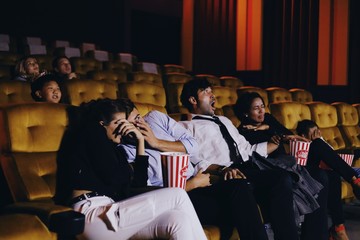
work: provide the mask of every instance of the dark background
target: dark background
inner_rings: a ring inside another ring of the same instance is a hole
[[[306,88],[312,92],[315,100],[331,103],[335,101],[343,101],[351,103],[360,102],[360,26],[360,0],[350,0],[349,58],[348,81],[348,86],[317,86],[316,82],[317,72],[317,32],[319,0],[264,0],[263,41],[263,67],[261,71],[235,71],[235,43],[234,20],[230,14],[237,0],[195,0],[193,73],[205,73],[217,75],[234,75],[239,77],[247,84],[261,87],[278,86],[288,88],[297,87]],[[0,32],[18,36],[38,36],[48,40],[68,40],[76,44],[83,42],[92,42],[97,44],[100,49],[115,53],[120,52],[130,52],[138,57],[138,60],[164,64],[168,63],[181,64],[180,56],[181,52],[181,34],[182,0],[105,0],[96,2],[67,0],[59,1],[38,1],[10,1],[6,3],[7,7],[2,6],[0,17]],[[213,14],[219,10],[218,3],[229,9],[221,9],[222,14]],[[226,17],[226,22],[224,26],[219,26],[217,22]]]

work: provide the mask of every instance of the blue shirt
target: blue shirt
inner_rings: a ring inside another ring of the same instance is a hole
[[[159,139],[170,141],[181,141],[190,157],[197,155],[198,145],[194,137],[192,137],[191,133],[173,119],[167,115],[161,112],[157,111],[151,111],[144,116],[144,120],[148,123],[153,132],[155,136]],[[149,157],[148,180],[148,186],[163,186],[163,182],[161,164],[160,150],[147,148],[146,147],[145,152]],[[131,145],[126,145],[122,144],[128,156],[128,161],[132,163],[135,159],[136,153],[136,147]],[[187,171],[187,176],[188,178],[194,175],[194,170],[189,160],[189,167]]]

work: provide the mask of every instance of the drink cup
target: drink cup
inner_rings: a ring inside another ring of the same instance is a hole
[[[189,155],[185,153],[179,152],[162,152],[161,155],[162,171],[164,187],[177,187],[185,189],[186,183],[186,173],[188,168],[189,160]]]
[[[296,158],[297,165],[298,164],[304,166],[306,166],[308,154],[309,152],[310,142],[298,141],[291,140],[289,146],[290,144],[290,154]]]

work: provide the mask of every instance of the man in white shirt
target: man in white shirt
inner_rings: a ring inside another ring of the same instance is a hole
[[[181,102],[192,114],[192,120],[179,122],[190,131],[197,141],[199,145],[199,152],[197,157],[191,157],[191,162],[195,165],[195,169],[204,169],[204,173],[216,174],[225,179],[231,179],[242,178],[244,173],[246,177],[254,187],[254,194],[257,201],[260,206],[265,219],[271,223],[276,239],[292,240],[298,239],[298,235],[294,217],[292,187],[291,178],[288,173],[282,170],[260,170],[252,164],[251,155],[255,152],[265,157],[268,154],[277,149],[278,145],[272,142],[267,142],[251,145],[238,131],[229,119],[223,116],[215,116],[215,97],[212,92],[211,85],[205,78],[196,78],[184,84],[181,96]],[[232,138],[237,154],[236,158],[231,157],[233,151],[230,143],[228,144],[221,125],[225,125],[226,129]],[[219,119],[221,123],[217,122]]]
[[[204,174],[201,169],[195,173],[191,163],[187,171],[189,178],[186,183],[186,189],[193,204],[200,220],[203,225],[216,225],[220,227],[221,239],[229,239],[233,232],[236,228],[241,239],[258,240],[264,240],[268,239],[258,209],[257,204],[252,192],[251,186],[246,179],[237,179],[230,181],[223,181],[216,184],[210,184],[210,174]],[[146,149],[145,153],[149,155],[148,184],[152,186],[163,186],[160,152],[167,151],[185,152],[194,157],[197,155],[198,145],[196,141],[189,132],[177,122],[166,114],[156,111],[150,111],[143,118],[140,114],[133,103],[127,99],[121,99],[122,103],[127,108],[127,120],[135,125],[144,136]],[[136,155],[136,148],[130,144],[121,144],[128,156],[128,161],[131,162]]]

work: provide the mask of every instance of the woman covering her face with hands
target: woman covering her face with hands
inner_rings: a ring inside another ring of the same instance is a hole
[[[85,214],[85,229],[81,237],[85,239],[151,239],[155,238],[184,239],[207,239],[193,207],[185,191],[177,188],[166,188],[149,192],[135,196],[131,196],[131,188],[145,187],[147,182],[148,156],[144,156],[144,137],[135,126],[126,120],[126,110],[117,100],[105,99],[100,99],[81,105],[79,110],[80,114],[77,118],[77,124],[70,125],[63,138],[57,158],[57,183],[55,201],[59,204],[71,206],[74,210]],[[116,146],[125,138],[130,138],[137,143],[137,155],[135,161],[130,165],[123,149]]]

